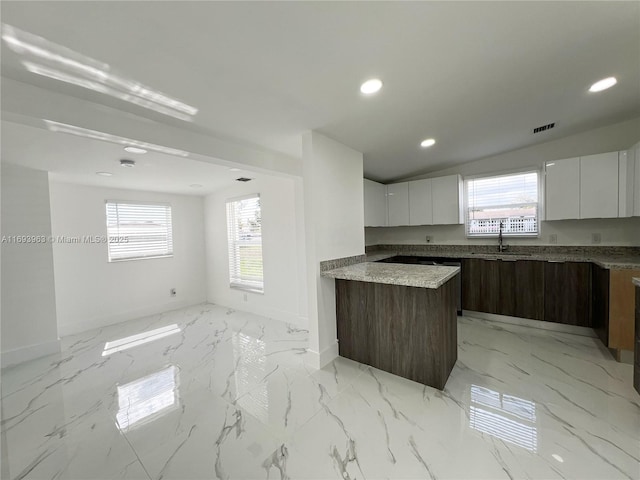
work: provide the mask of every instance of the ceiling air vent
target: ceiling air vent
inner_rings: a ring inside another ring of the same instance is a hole
[[[244,177],[240,177],[236,179],[236,181],[243,182],[247,182],[253,180],[250,178]]]
[[[534,134],[548,130],[554,128],[555,124],[556,123],[551,123],[546,125],[545,125],[534,128],[533,131]]]

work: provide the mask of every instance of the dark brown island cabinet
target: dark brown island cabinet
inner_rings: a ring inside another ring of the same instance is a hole
[[[339,355],[409,379],[442,390],[457,359],[457,278],[453,277],[437,288],[429,288],[339,279],[335,280],[337,327]],[[423,266],[418,268],[436,268]]]

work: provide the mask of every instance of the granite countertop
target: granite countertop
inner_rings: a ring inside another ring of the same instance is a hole
[[[397,264],[385,263],[373,263],[369,261],[322,272],[322,276],[338,279],[415,287],[436,289],[460,272],[460,267]]]
[[[637,286],[638,287],[640,287],[640,278],[634,277],[632,279],[633,284]]]
[[[366,259],[369,262],[374,262],[398,255],[405,256],[416,256],[446,258],[464,258],[497,259],[509,261],[522,260],[531,260],[561,262],[589,262],[594,263],[606,269],[640,269],[640,258],[635,256],[633,257],[617,256],[605,256],[601,255],[589,256],[570,254],[544,253],[525,254],[519,253],[510,254],[490,253],[478,253],[449,251],[445,252],[381,251],[367,254]]]

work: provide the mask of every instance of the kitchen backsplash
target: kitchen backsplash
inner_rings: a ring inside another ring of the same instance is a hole
[[[541,221],[540,226],[540,235],[536,237],[505,237],[505,243],[514,246],[518,245],[587,246],[603,246],[607,245],[626,246],[640,246],[640,216],[631,218],[597,219],[550,221]],[[365,245],[390,244],[406,244],[423,245],[427,244],[444,245],[471,245],[476,246],[497,244],[497,238],[466,238],[464,225],[438,225],[434,226],[418,226],[365,228]],[[426,236],[431,237],[428,243]]]
[[[614,246],[563,246],[557,245],[551,246],[519,245],[514,245],[509,247],[509,252],[514,253],[537,254],[557,254],[583,256],[596,256],[601,255],[605,256],[640,257],[640,247]],[[366,253],[373,253],[379,251],[390,250],[398,252],[421,252],[437,254],[454,251],[459,252],[496,253],[497,248],[497,244],[487,245],[454,245],[450,244],[444,245],[426,244],[428,245],[392,244],[380,244],[365,247]]]

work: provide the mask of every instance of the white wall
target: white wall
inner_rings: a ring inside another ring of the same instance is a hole
[[[460,174],[466,176],[495,173],[532,167],[541,170],[544,162],[559,159],[627,149],[637,142],[640,136],[640,117],[630,120],[544,143],[463,164],[458,166],[423,175],[407,178],[411,180],[435,177],[452,174]],[[601,233],[601,245],[640,246],[640,223],[638,218],[623,218],[619,219],[593,219],[540,222],[540,236],[536,238],[508,238],[506,243],[525,245],[550,245],[550,235],[557,235],[557,245],[592,245],[592,233]],[[366,228],[366,244],[371,245],[391,243],[408,244],[426,244],[426,235],[432,236],[432,244],[491,244],[496,242],[492,239],[466,239],[464,225],[445,225],[439,226],[372,228]]]
[[[334,280],[320,277],[319,262],[326,260],[364,254],[363,158],[362,154],[315,132],[309,132],[303,135],[303,163],[305,240],[307,260],[307,270],[311,364],[319,369],[338,355],[336,324]]]
[[[2,302],[1,346],[3,367],[57,351],[56,305],[52,246],[50,242],[22,244],[2,242],[1,286]],[[1,212],[2,234],[5,239],[14,235],[39,236],[49,237],[51,233],[51,223],[49,203],[48,173],[2,163],[1,188]]]
[[[106,244],[54,244],[53,248],[59,332],[61,336],[206,301],[203,198],[199,197],[92,187],[54,182],[50,186],[52,232],[54,236],[106,236],[105,200],[130,200],[168,202],[172,207],[174,257],[108,263]],[[171,298],[170,288],[177,288],[177,297]]]
[[[283,177],[263,175],[249,182],[239,184],[208,196],[205,201],[206,257],[208,287],[207,296],[210,302],[305,326],[307,325],[306,294],[304,271],[299,269],[299,258],[304,248],[297,230],[296,217],[302,213],[296,211],[296,188],[294,179]],[[259,192],[261,198],[264,285],[264,294],[253,293],[230,288],[227,233],[226,201],[232,198]]]

